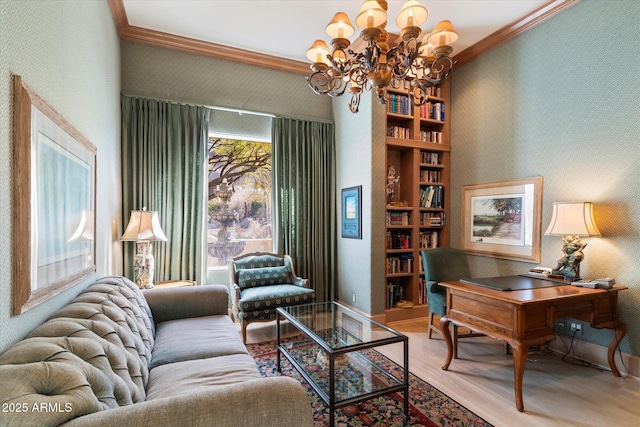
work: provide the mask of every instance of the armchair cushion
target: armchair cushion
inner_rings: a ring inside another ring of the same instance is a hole
[[[240,293],[239,305],[241,310],[238,315],[243,320],[251,319],[256,320],[260,319],[263,320],[275,318],[275,308],[313,302],[315,297],[315,291],[311,289],[289,284],[280,284],[266,287],[255,287],[242,290]]]
[[[292,284],[291,271],[287,266],[279,266],[277,267],[267,267],[247,269],[242,269],[238,270],[238,285],[241,289],[245,289],[253,287],[282,284]]]

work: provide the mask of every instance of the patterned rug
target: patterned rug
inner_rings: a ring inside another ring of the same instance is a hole
[[[490,424],[426,382],[410,373],[409,377],[410,413],[409,426],[433,426],[492,427]],[[404,393],[397,392],[373,398],[369,400],[337,409],[335,413],[335,426],[345,427],[350,426],[362,427],[367,426],[403,427],[403,411]],[[315,427],[327,427],[329,423],[329,415],[328,406],[299,374],[286,358],[282,357],[282,374],[298,379],[303,385],[309,397],[314,413]],[[281,375],[277,372],[275,341],[247,345],[248,350],[255,360],[264,377]],[[375,350],[366,350],[368,358],[378,365],[402,378],[402,368]],[[309,354],[315,353],[315,349],[310,349]]]

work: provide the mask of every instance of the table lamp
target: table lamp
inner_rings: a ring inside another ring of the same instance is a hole
[[[153,288],[153,279],[155,267],[151,241],[168,241],[160,225],[157,212],[153,211],[148,211],[144,207],[143,210],[135,210],[131,212],[131,216],[127,227],[121,239],[123,241],[136,241],[136,253],[134,257],[134,282],[142,289],[147,288]]]
[[[593,218],[593,204],[589,202],[555,202],[553,205],[552,219],[544,235],[562,236],[563,244],[562,250],[564,253],[563,257],[558,260],[556,267],[552,270],[552,274],[564,276],[568,280],[575,280],[580,279],[580,263],[584,258],[583,250],[587,244],[580,241],[580,236],[602,236],[596,225]]]

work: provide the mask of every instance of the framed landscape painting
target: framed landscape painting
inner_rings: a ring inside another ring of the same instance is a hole
[[[462,199],[463,214],[462,219],[462,248],[469,254],[536,263],[540,263],[542,193],[543,177],[531,178],[463,186]]]

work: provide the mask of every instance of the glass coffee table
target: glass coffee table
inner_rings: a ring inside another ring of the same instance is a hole
[[[335,409],[385,394],[396,392],[404,392],[404,420],[406,425],[409,418],[409,401],[408,338],[400,333],[360,314],[337,302],[324,302],[277,308],[277,370],[281,373],[281,354],[285,356],[328,406],[330,415],[329,425],[334,426]],[[402,368],[373,349],[390,344],[402,345],[404,354]],[[285,341],[281,340],[281,317],[286,319],[302,333],[296,337]]]

